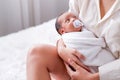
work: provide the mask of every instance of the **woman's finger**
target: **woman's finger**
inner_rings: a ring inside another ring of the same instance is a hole
[[[72,58],[73,62],[74,60],[75,62],[76,63],[83,68],[90,72],[90,71],[91,70],[80,61],[85,60],[85,56],[79,52],[80,51],[75,50],[73,55],[76,57]]]
[[[79,61],[77,64],[81,66],[83,68],[89,72],[90,72],[90,69],[82,63]]]
[[[65,64],[65,65],[67,69],[68,74],[69,74],[71,77],[74,72],[74,70],[72,70],[68,64]]]
[[[72,60],[70,58],[69,61],[68,61],[70,65],[71,66],[76,70],[78,70],[80,66]]]
[[[80,62],[76,62],[73,60],[69,59],[69,61],[68,61],[71,66],[76,70],[80,68],[81,67],[88,71],[89,72],[91,72],[89,68],[79,61]]]
[[[90,72],[90,69],[86,66],[79,60],[76,58],[72,60],[76,63],[76,64]]]
[[[77,58],[75,57],[77,56],[73,56],[71,60],[73,60],[73,62],[74,62],[81,67],[85,69],[90,72],[90,69],[86,66]],[[70,64],[70,60],[69,62],[70,59],[68,59],[68,64]]]
[[[79,58],[79,60],[85,60],[85,56],[82,54],[77,50],[76,50],[74,54],[75,56]]]

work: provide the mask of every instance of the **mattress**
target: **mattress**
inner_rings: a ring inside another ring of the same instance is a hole
[[[14,33],[1,37],[0,38],[0,80],[26,80],[26,58],[29,48],[36,45],[42,44],[45,43],[43,44],[48,44],[55,45],[57,40],[61,37],[59,35],[56,31],[54,26],[55,20],[56,19],[52,19],[52,20],[45,22],[43,24],[31,27],[27,29]]]

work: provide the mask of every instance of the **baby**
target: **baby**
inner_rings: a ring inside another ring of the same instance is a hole
[[[61,36],[62,34],[62,38],[64,42],[67,47],[76,49],[87,58],[85,59],[87,60],[83,61],[83,63],[90,68],[93,73],[96,72],[98,72],[98,67],[102,65],[112,61],[115,60],[115,59],[111,52],[106,48],[106,44],[103,38],[96,38],[96,37],[92,32],[87,30],[84,26],[82,21],[76,17],[73,13],[67,12],[64,13],[57,18],[56,21],[55,26],[57,31]]]

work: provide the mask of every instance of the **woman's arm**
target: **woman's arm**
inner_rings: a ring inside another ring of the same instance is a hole
[[[85,69],[89,71],[91,71],[79,60],[85,60],[85,57],[81,54],[75,49],[69,48],[66,47],[62,39],[60,39],[57,43],[58,53],[61,58],[67,63],[68,63],[69,59],[71,59]]]
[[[111,21],[109,25],[108,24],[108,29],[106,29],[104,34],[105,36],[105,38],[107,45],[111,51],[113,55],[117,60],[111,62],[100,67],[99,68],[100,80],[120,80],[120,22],[119,18],[120,20],[119,14],[117,18],[113,18],[113,21],[111,18]]]
[[[69,10],[67,11],[74,13],[78,18],[79,16],[79,14],[81,6],[83,1],[81,0],[69,0]]]
[[[115,20],[111,20],[111,22],[108,27],[108,29],[106,29],[104,34],[105,36],[105,42],[106,40],[107,45],[114,56],[116,58],[120,58],[120,19],[119,21]]]

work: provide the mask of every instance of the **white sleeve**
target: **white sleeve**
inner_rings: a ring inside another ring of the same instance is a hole
[[[79,12],[81,4],[81,0],[69,0],[69,12],[71,12],[75,14],[77,16],[79,16],[79,14],[80,10]]]
[[[104,65],[100,67],[99,68],[100,80],[120,80],[120,59],[119,59],[117,60],[116,60],[110,63]]]
[[[117,20],[111,20],[110,24],[109,25],[110,27],[106,30],[104,31],[106,32],[105,35],[106,42],[108,46],[112,52],[114,56],[115,57],[118,59],[109,63],[99,67],[100,80],[120,80],[120,20],[119,19]]]
[[[105,36],[106,42],[108,46],[112,52],[113,54],[116,58],[120,58],[120,21],[115,20],[111,20],[111,24],[110,27],[106,32]]]

